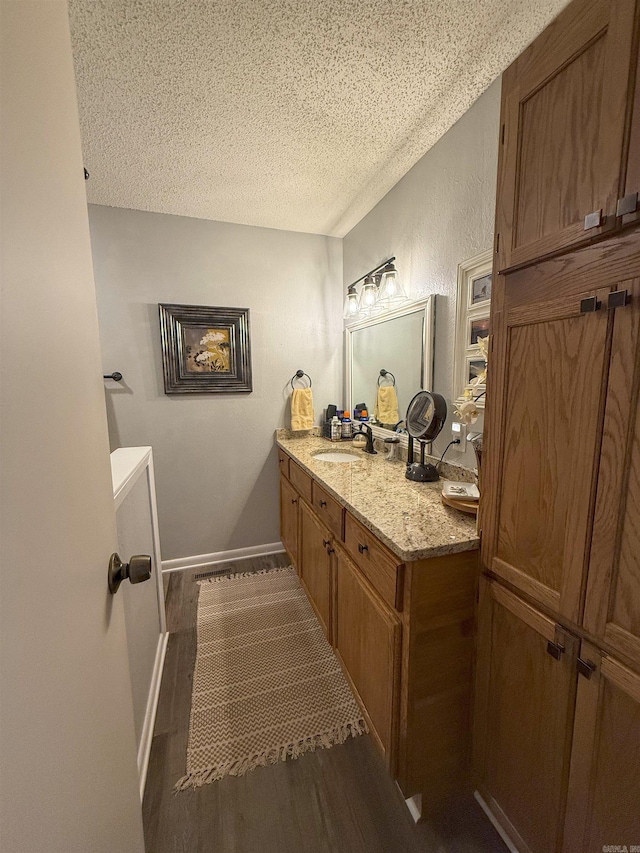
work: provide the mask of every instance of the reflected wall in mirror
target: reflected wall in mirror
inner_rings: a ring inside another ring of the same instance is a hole
[[[423,389],[432,390],[434,331],[434,296],[411,304],[395,311],[369,318],[346,328],[346,386],[349,410],[353,413],[354,406],[361,403],[367,403],[370,416],[374,417],[379,387],[387,387],[393,384],[392,376],[381,377],[380,370],[386,370],[395,377],[395,388],[398,404],[398,420],[404,420],[409,402],[418,391]],[[388,431],[394,427],[396,423],[388,423],[385,416],[377,426]],[[383,402],[389,403],[389,393]]]

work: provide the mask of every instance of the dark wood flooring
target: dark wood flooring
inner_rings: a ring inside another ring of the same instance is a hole
[[[195,623],[198,587],[192,576],[207,569],[171,573],[167,601],[169,640],[148,773],[143,812],[147,853],[505,853],[507,849],[473,798],[462,800],[437,818],[415,825],[394,782],[389,776],[369,735],[349,739],[345,744],[307,754],[298,759],[259,768],[241,777],[229,777],[200,788],[175,794],[172,787],[185,771],[192,679],[196,648]],[[285,554],[216,566],[215,570],[250,571],[288,564]]]

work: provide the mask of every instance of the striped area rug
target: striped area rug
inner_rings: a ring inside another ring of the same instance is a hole
[[[292,567],[200,581],[197,619],[197,644],[187,756],[186,774],[176,785],[177,791],[222,779],[226,774],[241,775],[255,767],[300,756],[304,752],[334,745],[367,731],[366,723]]]

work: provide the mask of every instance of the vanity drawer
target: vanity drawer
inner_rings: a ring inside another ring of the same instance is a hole
[[[312,478],[305,472],[291,458],[289,461],[289,478],[292,484],[303,498],[310,504],[312,503]]]
[[[317,482],[313,480],[312,494],[313,492],[313,506],[318,516],[323,522],[340,540],[344,540],[344,517],[345,511],[343,507],[323,489],[319,486]]]
[[[280,472],[282,474],[289,479],[289,467],[290,457],[280,448],[278,448],[278,460]]]
[[[376,537],[347,512],[345,519],[345,546],[351,557],[385,602],[397,610],[402,610],[404,566]]]

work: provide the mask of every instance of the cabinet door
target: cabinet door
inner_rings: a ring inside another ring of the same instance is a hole
[[[505,310],[494,326],[494,350],[490,367],[499,388],[491,403],[501,407],[493,421],[484,499],[488,504],[483,523],[483,560],[493,572],[556,613],[578,623],[580,616],[584,571],[601,426],[607,363],[607,343],[610,332],[606,289]],[[533,276],[535,267],[519,274]],[[583,313],[597,303],[601,309]]]
[[[391,768],[395,759],[395,737],[399,691],[401,623],[396,613],[382,601],[359,571],[342,550],[337,548],[335,647],[366,712],[372,734]]]
[[[280,526],[281,540],[294,566],[297,567],[298,559],[298,511],[299,497],[297,493],[282,475],[280,478]]]
[[[564,806],[575,695],[577,642],[569,635],[562,633],[553,622],[495,582],[481,579],[474,735],[474,760],[479,792],[521,853],[557,853],[562,836]]]
[[[300,573],[301,579],[319,620],[327,637],[331,642],[331,554],[333,550],[330,532],[317,519],[307,504],[301,501],[300,506]]]
[[[628,292],[629,305],[615,309],[615,314],[605,415],[584,618],[584,626],[640,672],[640,343],[640,279],[620,283],[620,289]]]
[[[608,848],[632,850],[634,845],[640,845],[640,677],[614,659],[602,655],[595,647],[583,642],[580,658],[595,668],[589,679],[579,676],[567,811],[563,853],[600,853]]]
[[[503,75],[501,143],[496,235],[499,269],[525,263],[576,244],[614,226],[625,142],[626,116],[632,49],[635,0],[574,0]],[[586,230],[585,216],[594,213],[594,225]],[[603,225],[599,225],[598,211],[602,211]]]
[[[637,60],[633,105],[625,184],[624,195],[620,202],[620,209],[623,225],[631,224],[640,221],[640,55]],[[640,20],[636,23],[640,28]]]

